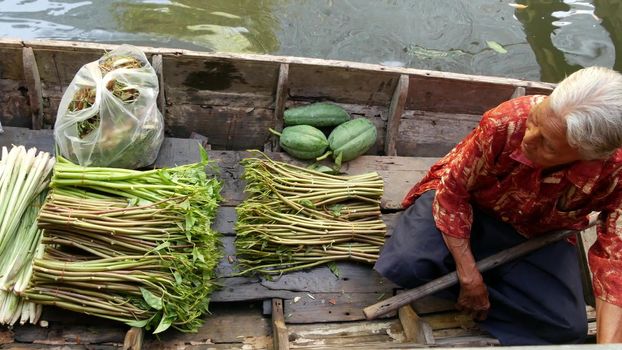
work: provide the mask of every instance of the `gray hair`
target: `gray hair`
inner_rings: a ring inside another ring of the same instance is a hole
[[[604,67],[587,67],[572,74],[559,83],[550,96],[550,107],[554,113],[565,118],[567,129],[566,134],[569,145],[577,149],[584,159],[604,159],[611,155],[617,148],[622,147],[622,74]]]

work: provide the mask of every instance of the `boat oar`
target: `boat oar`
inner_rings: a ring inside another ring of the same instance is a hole
[[[455,271],[415,288],[399,294],[362,309],[368,321],[396,310],[421,298],[441,290],[458,283],[457,273]],[[561,230],[530,239],[524,242],[483,259],[479,261],[476,265],[479,271],[483,272],[527,254],[538,249],[558,241],[578,232],[574,230]],[[588,228],[596,224],[596,218],[594,215],[591,219]]]

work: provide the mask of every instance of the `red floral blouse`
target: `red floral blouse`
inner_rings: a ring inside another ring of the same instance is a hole
[[[587,227],[589,221],[587,217],[592,211],[600,211],[602,220],[597,227],[598,241],[589,249],[589,261],[593,276],[593,286],[596,296],[608,302],[622,306],[622,184],[618,183],[622,176],[622,148],[608,159],[576,162],[554,170],[538,168],[523,155],[520,146],[526,127],[526,120],[531,107],[541,102],[545,96],[524,96],[505,102],[485,113],[478,126],[446,156],[433,165],[425,177],[409,191],[402,204],[406,207],[425,191],[433,189],[437,191],[433,206],[433,213],[438,229],[445,234],[460,238],[469,238],[472,220],[472,202],[479,208],[514,226],[519,233],[529,238],[554,230],[565,229],[581,230]]]

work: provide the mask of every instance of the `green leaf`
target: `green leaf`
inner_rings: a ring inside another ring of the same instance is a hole
[[[183,281],[183,280],[180,274],[176,271],[172,273],[174,274],[173,275],[177,284],[181,284]]]
[[[186,215],[185,220],[185,229],[186,231],[190,231],[196,222],[196,217],[192,216],[192,213],[190,213]]]
[[[142,328],[146,326],[152,319],[154,317],[143,320],[138,320],[126,322],[126,324],[132,327],[137,327]]]
[[[162,249],[170,247],[170,241],[166,241],[162,243],[155,248],[154,247],[154,251],[158,251]]]
[[[334,169],[324,165],[316,163],[313,164],[307,167],[308,169],[324,173],[329,174],[335,174],[335,173]]]
[[[197,247],[194,247],[192,252],[193,262],[193,264],[197,260],[202,261],[200,262],[205,262],[205,259],[203,255],[199,250]]]
[[[148,305],[153,308],[157,310],[161,310],[163,306],[162,299],[157,297],[151,292],[148,290],[144,288],[140,288],[143,298]]]
[[[200,302],[201,308],[205,313],[209,312],[210,298],[208,297],[206,297]]]
[[[188,199],[185,200],[179,204],[180,208],[187,210],[190,209],[190,203]]]
[[[504,54],[508,52],[507,51],[503,46],[498,43],[494,41],[486,41],[487,44],[489,48],[490,48],[498,53]]]
[[[337,217],[341,216],[341,210],[343,209],[344,205],[342,204],[336,204],[330,207],[329,208],[329,209],[333,215]]]
[[[201,159],[201,163],[207,163],[209,159],[207,151],[206,152],[205,148],[200,145],[199,144],[199,148]]]
[[[142,198],[137,200],[139,201],[135,204],[138,206],[146,206],[151,205],[154,203],[148,200]]]
[[[314,209],[317,207],[311,201],[307,199],[303,199],[303,200],[298,201],[299,204],[303,206],[309,208]]]
[[[340,272],[338,267],[336,263],[332,262],[328,264],[329,271],[330,270],[336,277],[340,277]]]
[[[170,317],[163,316],[159,324],[152,334],[155,334],[160,333],[168,329],[172,324],[172,319],[168,318]]]

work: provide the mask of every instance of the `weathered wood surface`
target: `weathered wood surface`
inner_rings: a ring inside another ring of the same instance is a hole
[[[450,79],[466,81],[474,80],[487,83],[512,85],[533,88],[547,89],[554,85],[547,83],[525,81],[516,79],[490,76],[482,76],[436,71],[396,67],[390,67],[374,64],[310,58],[252,54],[239,54],[220,52],[201,52],[171,48],[140,47],[147,55],[160,54],[166,57],[208,58],[230,60],[272,62],[276,64],[287,63],[294,65],[324,67],[335,67],[374,72],[379,71],[400,74],[411,74],[433,78]],[[110,50],[117,45],[77,42],[45,40],[17,40],[3,37],[0,41],[0,48],[8,50],[21,50],[22,46],[31,47],[36,51],[43,50],[75,54],[75,58],[80,58],[80,55],[98,58],[106,50]],[[86,60],[82,58],[76,60],[80,62]]]
[[[2,123],[3,128],[10,125],[13,126],[31,128],[31,118],[29,118],[31,111],[28,100],[28,97],[25,93],[26,85],[25,81],[0,79],[0,123]],[[0,69],[0,74],[2,70]]]
[[[14,343],[14,338],[13,333],[12,331],[4,328],[0,328],[0,347],[4,344]]]
[[[197,333],[183,333],[173,330],[168,331],[162,336],[156,337],[147,331],[144,335],[143,344],[143,349],[194,349],[207,348],[230,349],[265,349],[271,347],[270,324],[269,319],[262,317],[259,305],[246,303],[242,304],[229,303],[225,304],[212,304],[211,315],[206,315],[204,324]],[[46,307],[42,318],[49,320],[48,328],[35,326],[21,326],[13,328],[14,338],[7,339],[1,343],[0,348],[23,349],[47,348],[72,349],[124,349],[124,337],[127,326],[114,322],[71,312],[51,307]],[[4,333],[0,329],[0,336]]]
[[[127,332],[125,336],[123,346],[123,350],[142,350],[144,338],[144,334],[145,332],[143,328],[135,327],[131,327]]]
[[[290,333],[290,349],[329,349],[333,350],[345,348],[350,349],[404,349],[427,348],[431,346],[407,341],[405,333],[398,319],[359,322],[334,323],[314,324],[291,324],[287,326]],[[446,346],[483,346],[498,345],[498,341],[490,336],[482,335],[481,331],[469,329],[454,328],[433,331],[433,337],[439,341],[435,346],[439,344]]]
[[[354,321],[365,320],[365,316],[362,311],[364,307],[384,297],[385,293],[340,292],[342,293],[298,293],[294,298],[284,301],[284,306],[285,320],[289,323],[318,323],[346,321]],[[396,313],[385,315],[388,317],[394,317]]]
[[[272,328],[273,350],[289,350],[289,340],[287,328],[285,324],[284,310],[283,305],[283,300],[275,297],[272,301]]]
[[[197,333],[181,333],[174,330],[166,333],[166,336],[159,339],[147,333],[143,349],[178,349],[190,345],[207,348],[213,344],[228,344],[233,347],[237,345],[246,345],[246,348],[255,349],[262,349],[271,348],[271,320],[262,316],[261,311],[261,304],[233,303],[220,304],[216,303],[211,306],[211,315],[205,316],[205,322]]]
[[[27,47],[23,49],[23,54],[24,76],[26,81],[30,107],[31,111],[31,121],[32,129],[41,129],[43,122],[43,109],[42,90],[41,81],[36,59],[32,48]]]
[[[400,123],[399,136],[397,140],[397,149],[398,155],[415,155],[419,157],[437,157],[442,156],[452,149],[460,139],[461,140],[471,132],[477,125],[481,118],[481,114],[455,114],[431,112],[427,112],[416,110],[406,110]]]
[[[162,55],[158,54],[152,56],[152,66],[155,72],[158,79],[158,83],[160,88],[159,87],[159,92],[157,98],[157,104],[158,108],[162,114],[165,121],[166,119],[166,94],[164,90],[163,62]]]
[[[421,319],[414,310],[411,305],[405,305],[398,310],[399,319],[404,331],[405,336],[407,341],[419,344],[434,344],[435,342],[432,332],[431,326],[425,321]]]
[[[290,336],[290,345],[291,349],[297,349],[315,346],[324,346],[336,348],[343,346],[354,345],[363,343],[386,344],[399,344],[405,340],[402,328],[398,320],[382,320],[362,322],[335,323],[315,324],[294,324],[288,325]]]
[[[95,325],[85,326],[77,324],[75,323],[59,322],[52,322],[47,328],[31,325],[27,325],[14,328],[15,336],[15,342],[20,343],[36,343],[52,345],[65,344],[123,344],[126,327],[120,327],[119,325],[101,326]],[[77,321],[83,317],[73,314]],[[59,310],[56,311],[65,312]]]
[[[268,128],[278,126],[282,108],[308,102],[331,101],[340,104],[355,117],[364,117],[373,121],[379,131],[378,143],[369,151],[370,155],[393,154],[393,145],[398,156],[441,156],[473,127],[472,121],[461,119],[459,115],[474,115],[477,121],[482,112],[511,97],[514,90],[520,88],[529,93],[549,93],[554,85],[513,79],[477,76],[326,60],[289,57],[203,53],[183,50],[146,48],[142,47],[147,56],[151,57],[159,77],[161,93],[157,103],[165,116],[167,136],[187,138],[194,131],[209,138],[214,149],[241,150],[252,148],[261,149],[270,138]],[[117,47],[113,45],[47,41],[21,41],[0,39],[0,119],[3,125],[34,127],[30,117],[33,113],[41,116],[43,129],[53,125],[62,94],[82,65],[98,59],[106,51]],[[24,69],[21,53],[32,50],[40,78],[42,110],[37,111],[36,103],[30,103],[25,93],[31,91]],[[449,116],[458,115],[451,123],[445,125],[441,117],[438,127],[433,115],[423,124],[427,128],[422,132],[407,121],[395,131],[395,119],[401,108],[405,108],[405,116],[433,113]],[[385,145],[385,129],[391,137],[391,142]]]
[[[397,156],[397,140],[402,114],[403,114],[409,89],[409,77],[406,75],[401,75],[393,95],[389,108],[386,131],[385,146],[385,155],[390,156]]]
[[[282,130],[284,126],[283,120],[284,116],[285,105],[287,97],[289,84],[289,64],[281,63],[279,70],[279,74],[276,93],[276,98],[274,112],[274,122],[273,128],[278,131]],[[272,134],[271,139],[272,147],[271,151],[281,151],[277,136]]]
[[[516,87],[509,84],[499,84],[474,77],[467,79],[455,79],[451,77],[438,77],[411,75],[410,80],[411,86],[416,86],[420,88],[410,90],[406,106],[407,109],[419,109],[427,111],[437,112],[471,114],[480,114],[506,100],[510,99]],[[527,83],[518,85],[526,88],[527,94],[549,94],[552,90],[552,85],[547,85]]]

